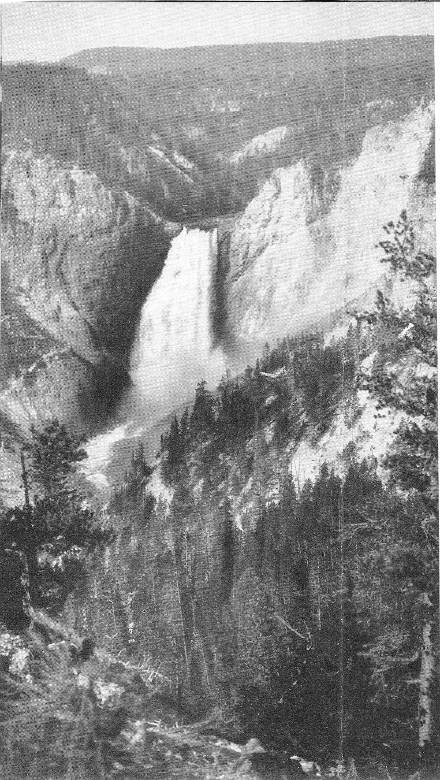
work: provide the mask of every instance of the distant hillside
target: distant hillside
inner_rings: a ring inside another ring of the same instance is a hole
[[[345,64],[349,69],[367,67],[382,68],[398,61],[403,65],[418,63],[424,58],[427,62],[433,59],[433,36],[400,37],[388,36],[380,38],[298,43],[293,42],[203,46],[171,49],[131,47],[108,47],[81,51],[65,58],[64,62],[77,67],[94,68],[105,68],[107,72],[141,72],[147,69],[161,71],[203,68],[207,74],[208,70],[222,70],[229,67],[235,70],[238,64],[241,70],[265,73],[272,69],[281,68],[299,73],[309,71],[324,73],[328,68],[339,69]]]
[[[179,203],[196,201],[199,209],[202,189],[198,170],[185,168],[185,161],[176,162],[159,139],[151,137],[148,106],[131,102],[127,90],[107,78],[90,75],[84,71],[61,65],[19,65],[3,68],[4,107],[3,122],[3,150],[33,151],[36,156],[50,155],[67,168],[74,165],[91,172],[95,172],[108,187],[126,191],[166,216],[175,217],[181,215]]]
[[[25,65],[5,66],[3,76],[5,111],[3,126],[5,148],[22,148],[31,145],[37,153],[50,154],[63,163],[75,163],[98,174],[107,186],[124,189],[170,219],[183,219],[240,210],[256,194],[257,184],[276,168],[310,155],[321,165],[331,160],[336,166],[357,154],[367,127],[404,116],[423,97],[432,98],[434,87],[433,39],[429,37],[393,38],[310,44],[272,44],[202,47],[169,50],[128,48],[95,49],[74,54],[59,65]],[[246,159],[244,166],[229,166],[230,156],[253,139],[277,127],[289,127],[288,141],[257,159]]]
[[[398,38],[394,37],[341,42],[267,44],[232,46],[199,47],[167,50],[130,48],[97,49],[82,52],[66,59],[67,64],[85,68],[96,74],[106,74],[123,79],[138,102],[149,104],[151,120],[158,131],[170,133],[174,143],[186,143],[192,140],[185,123],[189,123],[210,136],[211,143],[219,152],[232,151],[251,138],[276,126],[295,123],[307,135],[320,136],[320,129],[341,111],[343,100],[350,125],[354,114],[372,101],[390,99],[400,101],[425,92],[428,84],[432,88],[434,72],[433,41],[431,37]]]

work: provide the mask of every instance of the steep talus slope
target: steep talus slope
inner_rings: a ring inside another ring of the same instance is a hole
[[[239,164],[250,158],[263,157],[278,151],[282,147],[284,142],[292,137],[293,133],[292,129],[285,126],[275,127],[263,134],[255,137],[240,149],[231,155],[230,162],[235,165]]]
[[[425,169],[432,136],[433,110],[431,106],[417,108],[403,120],[377,126],[367,131],[360,154],[350,166],[334,168],[315,168],[307,160],[275,171],[237,221],[229,236],[228,271],[224,280],[224,307],[227,318],[226,337],[230,342],[230,348],[241,354],[255,356],[264,343],[320,323],[328,326],[332,316],[352,302],[357,301],[375,288],[383,272],[379,259],[380,249],[375,248],[381,224],[397,217],[402,209],[408,209],[413,214],[428,249],[434,243],[433,189]]]

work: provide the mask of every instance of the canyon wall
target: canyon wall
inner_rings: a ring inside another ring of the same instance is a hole
[[[161,268],[177,226],[162,220],[127,193],[107,190],[96,175],[79,169],[62,167],[50,157],[38,158],[30,152],[11,152],[5,156],[3,168],[2,239],[2,335],[0,397],[2,421],[2,449],[0,457],[6,464],[16,442],[27,435],[30,425],[57,416],[75,430],[87,435],[106,420],[129,377],[129,354],[141,306]]]
[[[360,155],[347,167],[316,167],[305,161],[275,170],[224,239],[230,243],[226,259],[222,258],[224,273],[223,285],[224,333],[229,352],[239,363],[256,357],[266,342],[315,326],[328,327],[335,315],[352,304],[373,295],[383,279],[382,250],[376,244],[385,237],[381,226],[391,220],[396,220],[403,209],[407,210],[427,251],[434,251],[434,192],[429,169],[434,117],[433,105],[416,107],[405,119],[376,126],[366,132]]]

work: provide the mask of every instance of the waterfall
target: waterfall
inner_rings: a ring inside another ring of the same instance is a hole
[[[197,382],[203,379],[210,385],[216,384],[225,369],[221,350],[212,348],[211,309],[212,285],[217,263],[217,231],[184,228],[173,241],[162,272],[149,294],[142,309],[139,329],[131,360],[133,382],[139,396],[145,405],[156,413],[166,413],[183,402],[192,399]]]
[[[164,426],[164,418],[184,404],[193,400],[196,383],[203,379],[213,388],[226,370],[221,348],[213,348],[211,327],[213,286],[217,263],[217,231],[184,228],[173,241],[160,276],[153,286],[142,308],[140,322],[131,357],[131,374],[133,386],[122,400],[116,419],[116,426],[90,440],[87,445],[88,458],[81,469],[99,490],[108,491],[111,485],[126,468],[136,441],[143,441],[147,455],[154,455]]]

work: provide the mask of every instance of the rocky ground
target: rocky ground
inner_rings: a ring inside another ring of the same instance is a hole
[[[202,722],[185,723],[179,720],[171,699],[167,680],[153,670],[149,662],[135,663],[95,649],[90,641],[40,612],[33,612],[31,625],[23,635],[14,635],[3,628],[0,635],[1,686],[0,775],[9,780],[39,779],[90,780],[95,777],[116,780],[153,780],[177,778],[181,780],[231,780],[236,777],[251,780],[300,780],[305,777],[350,780],[404,780],[385,766],[377,766],[358,773],[353,760],[320,768],[314,761],[267,749],[255,738],[234,741],[227,737],[228,725],[218,712]],[[229,724],[230,734],[237,733]],[[421,780],[414,775],[411,780]]]

